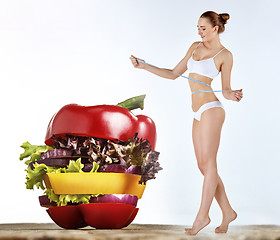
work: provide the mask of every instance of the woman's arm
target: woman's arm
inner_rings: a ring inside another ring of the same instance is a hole
[[[171,72],[173,72],[182,75],[187,69],[187,62],[191,55],[197,43],[193,43],[189,49],[187,53],[183,59],[171,70],[172,69],[165,69],[152,66],[137,61],[137,58],[132,55],[131,56],[130,58],[135,68],[144,69],[158,76],[169,79],[175,80],[175,79],[179,77]],[[143,61],[145,60],[139,59]]]
[[[223,90],[227,90],[229,92],[224,92],[222,93],[224,97],[225,98],[229,100],[237,101],[239,102],[243,96],[242,89],[233,91],[231,88],[231,72],[233,64],[233,57],[230,51],[226,51],[225,57],[224,61],[221,66],[221,72],[222,88]]]

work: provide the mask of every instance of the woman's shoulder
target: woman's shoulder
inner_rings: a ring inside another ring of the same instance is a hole
[[[197,42],[193,42],[190,47],[191,48],[195,48],[202,42],[200,41],[195,41]]]
[[[231,51],[224,47],[219,54],[218,53],[217,59],[220,59],[217,61],[221,61],[221,63],[225,63],[232,64],[233,62],[233,56],[231,52]]]
[[[221,52],[222,56],[226,58],[231,59],[233,58],[233,56],[231,52],[231,51],[224,47],[223,51]]]
[[[199,44],[201,42],[198,41],[196,42],[194,42],[189,46],[187,54],[190,55],[195,49]]]

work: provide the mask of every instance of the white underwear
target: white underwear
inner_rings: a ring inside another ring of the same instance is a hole
[[[209,102],[202,105],[198,110],[199,111],[193,112],[193,114],[194,118],[199,121],[200,121],[201,115],[203,112],[209,109],[217,107],[220,107],[224,109],[224,107],[220,101],[211,101],[213,102]]]

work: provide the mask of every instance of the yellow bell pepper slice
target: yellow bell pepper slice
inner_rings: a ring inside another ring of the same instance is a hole
[[[123,194],[136,195],[140,199],[142,196],[146,186],[138,183],[141,177],[142,176],[137,175],[122,173],[110,173],[99,172],[95,173],[48,173],[44,175],[44,180],[45,184],[48,189],[53,189],[54,193],[59,195],[62,194],[119,194]]]

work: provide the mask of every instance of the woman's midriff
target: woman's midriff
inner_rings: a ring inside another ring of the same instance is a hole
[[[203,104],[214,101],[218,101],[219,100],[213,92],[205,92],[207,93],[201,92],[203,93],[196,93],[192,94],[192,109],[194,112],[198,111],[198,110]],[[191,92],[198,91],[211,91],[213,90],[211,87],[189,80],[189,84],[190,86]],[[205,83],[211,85],[211,83],[213,79],[193,73],[190,73],[188,77]]]

